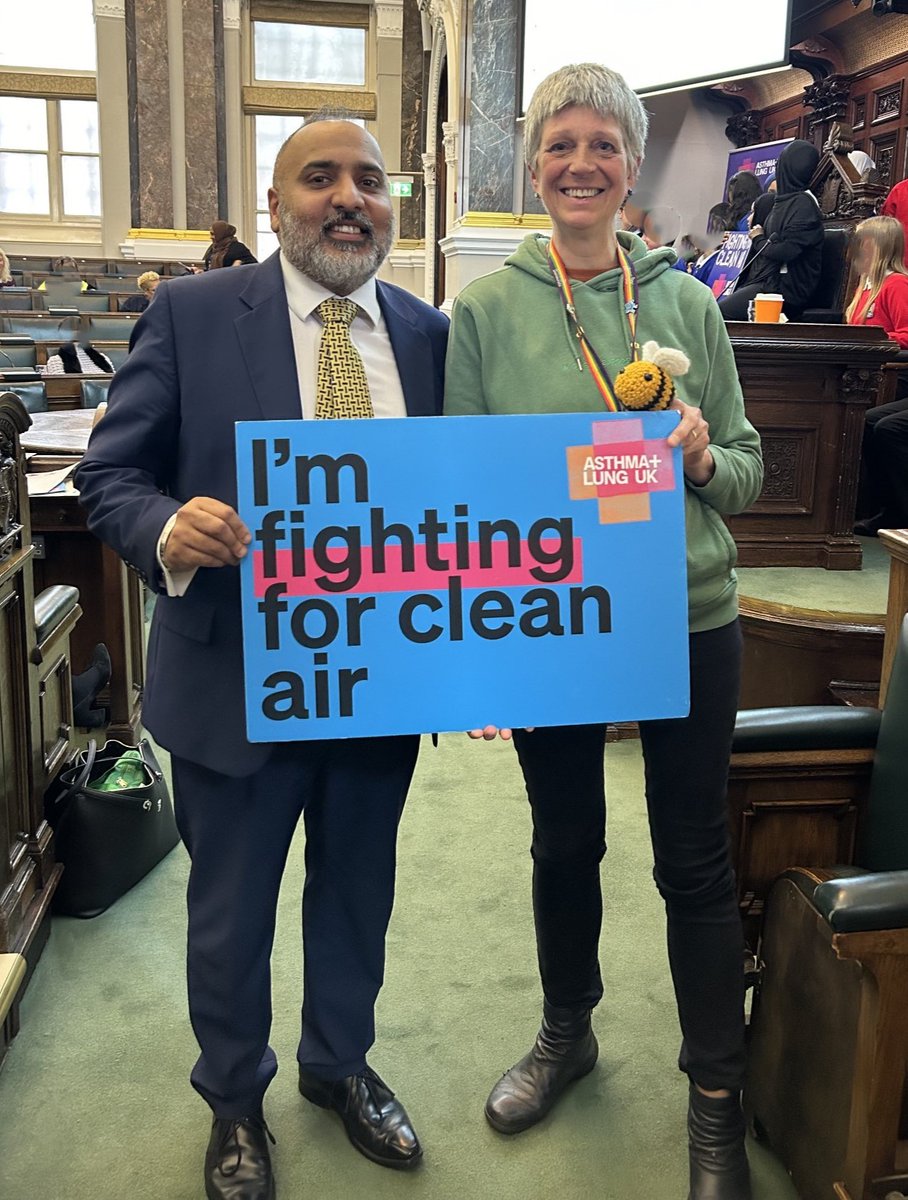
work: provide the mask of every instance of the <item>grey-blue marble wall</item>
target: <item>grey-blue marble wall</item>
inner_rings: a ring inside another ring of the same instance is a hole
[[[131,203],[133,227],[172,228],[174,216],[170,124],[170,94],[168,68],[168,37],[166,0],[126,0],[127,80],[129,107]]]
[[[400,163],[402,172],[412,172],[414,176],[413,196],[401,200],[399,238],[404,239],[421,239],[424,235],[425,224],[422,152],[426,144],[425,120],[426,106],[426,56],[423,46],[422,23],[417,0],[403,0],[403,21],[401,112],[401,146]]]
[[[511,213],[514,207],[514,170],[526,173],[522,163],[515,163],[518,105],[520,38],[522,0],[472,0],[469,36],[471,63],[470,73],[468,194],[466,208],[471,211]],[[524,211],[541,213],[543,209],[527,183],[524,190]]]

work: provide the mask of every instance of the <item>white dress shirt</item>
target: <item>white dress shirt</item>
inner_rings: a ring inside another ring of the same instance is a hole
[[[405,399],[389,335],[379,304],[375,278],[373,277],[346,298],[357,304],[358,310],[350,329],[351,339],[362,359],[375,417],[401,417],[406,415]],[[287,295],[292,338],[304,419],[314,419],[319,348],[323,326],[316,309],[321,302],[335,294],[313,281],[289,262],[281,251],[280,263]],[[162,568],[167,594],[171,596],[183,595],[195,574],[195,569],[172,573],[163,565],[162,552],[176,519],[175,513],[164,526],[158,542],[157,558]]]
[[[350,329],[351,339],[362,360],[376,417],[401,417],[406,415],[406,406],[390,338],[379,306],[375,278],[373,277],[346,298],[357,304],[358,310]],[[288,301],[291,328],[304,417],[313,420],[315,413],[318,356],[323,326],[315,310],[320,303],[336,294],[313,281],[288,262],[281,252],[280,260]]]

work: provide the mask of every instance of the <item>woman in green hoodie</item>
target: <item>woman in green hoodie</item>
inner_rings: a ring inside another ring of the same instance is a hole
[[[751,1200],[740,1098],[744,1067],[743,946],[727,833],[726,782],[741,670],[733,543],[721,516],[746,510],[760,492],[762,473],[759,438],[747,419],[730,343],[712,292],[692,277],[670,268],[676,256],[667,248],[649,251],[636,235],[616,231],[616,220],[643,160],[647,113],[621,76],[599,65],[564,67],[539,84],[526,114],[525,147],[531,178],[553,221],[552,239],[529,235],[500,271],[474,281],[457,297],[453,312],[446,371],[446,412],[453,414],[601,411],[608,403],[610,382],[649,339],[682,350],[692,362],[689,373],[677,381],[679,424],[667,442],[682,447],[685,480],[692,706],[688,718],[640,723],[657,886],[666,903],[670,961],[683,1036],[679,1066],[689,1077],[690,1200]],[[540,1121],[570,1082],[591,1070],[599,1053],[589,1017],[602,995],[598,948],[602,912],[599,865],[605,851],[604,725],[513,731],[533,816],[533,901],[544,1004],[541,1028],[531,1051],[496,1083],[486,1105],[487,1120],[502,1133],[516,1133]],[[604,385],[588,369],[590,355],[604,367]],[[471,735],[492,740],[499,731],[490,726]]]

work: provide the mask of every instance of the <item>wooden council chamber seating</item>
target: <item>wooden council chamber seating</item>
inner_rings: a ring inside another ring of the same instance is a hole
[[[908,1195],[908,735],[908,619],[903,617],[883,711],[846,709],[770,710],[746,714],[748,743],[790,757],[819,748],[859,746],[872,752],[867,800],[859,814],[857,852],[839,865],[792,866],[775,882],[769,895],[752,1016],[745,1107],[759,1135],[767,1140],[789,1170],[802,1200],[880,1200]],[[809,855],[792,861],[811,864]]]
[[[817,868],[852,863],[865,825],[881,704],[885,702],[903,618],[908,609],[908,530],[884,531],[879,535],[890,556],[889,593],[885,616],[881,617],[879,656],[882,664],[880,687],[858,708],[837,704],[831,692],[795,705],[751,707],[743,699],[737,722],[730,767],[728,797],[732,850],[738,884],[739,904],[749,950],[759,955],[764,905],[774,880],[788,868],[803,862]]]
[[[6,392],[0,395],[0,998],[9,1003],[0,1034],[0,1059],[19,1027],[18,998],[11,991],[22,968],[4,954],[22,957],[26,984],[50,932],[50,903],[62,869],[54,862],[52,834],[44,816],[43,795],[70,752],[73,723],[69,640],[81,614],[76,588],[66,583],[34,596],[34,555],[24,457],[19,440],[31,420],[18,398]]]
[[[73,585],[83,598],[84,613],[72,637],[72,660],[81,670],[89,664],[95,645],[103,642],[109,650],[112,669],[109,686],[101,692],[97,702],[111,713],[106,735],[134,744],[141,726],[141,706],[144,683],[144,586],[136,574],[127,568],[120,558],[89,531],[78,494],[68,482],[62,491],[30,496],[31,533],[36,548],[33,566],[35,587],[39,589],[59,585]],[[35,415],[34,425],[22,436],[26,448],[52,455],[56,463],[76,465],[84,449],[95,413],[93,409],[83,410],[80,406],[67,411],[59,410]]]

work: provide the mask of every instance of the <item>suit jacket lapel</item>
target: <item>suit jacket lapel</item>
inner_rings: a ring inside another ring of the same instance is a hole
[[[378,281],[377,286],[379,304],[386,324],[397,365],[407,410],[409,416],[435,415],[435,365],[429,338],[416,324],[415,311],[406,301],[404,296]]]
[[[252,278],[240,296],[241,301],[249,310],[235,319],[235,328],[263,420],[292,419],[301,417],[302,410],[286,293],[279,258],[279,251],[249,273]]]

